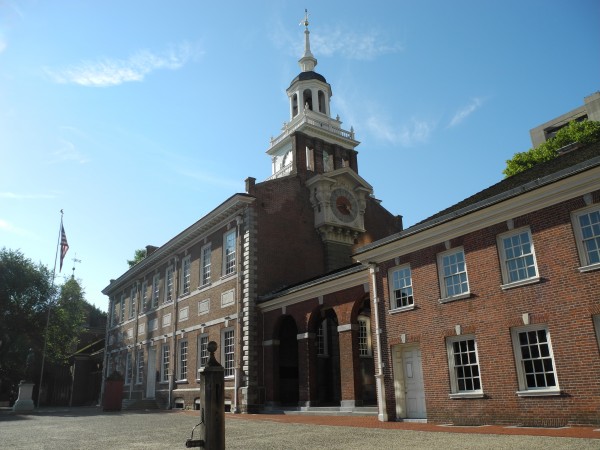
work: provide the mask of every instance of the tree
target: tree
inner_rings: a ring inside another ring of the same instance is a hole
[[[558,150],[565,146],[576,142],[584,144],[600,141],[600,122],[587,120],[580,122],[572,121],[566,126],[559,130],[555,136],[537,147],[524,152],[516,153],[512,159],[506,161],[507,165],[503,172],[506,178],[528,169],[542,162],[550,160],[558,156]]]
[[[46,320],[47,306],[56,294],[52,284],[52,275],[48,269],[41,264],[35,264],[24,256],[20,251],[14,251],[3,248],[0,251],[0,395],[13,388],[25,374],[25,360],[31,347],[36,355],[40,355],[43,344],[43,336]]]
[[[144,249],[137,249],[135,251],[133,260],[127,260],[127,262],[130,268],[132,267],[141,261],[146,257],[146,250]]]

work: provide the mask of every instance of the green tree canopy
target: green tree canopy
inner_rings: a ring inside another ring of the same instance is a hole
[[[536,147],[524,152],[516,153],[513,158],[506,161],[507,165],[503,172],[506,178],[528,169],[539,163],[550,160],[558,156],[558,150],[572,143],[578,142],[582,144],[586,144],[600,140],[600,122],[587,120],[580,122],[572,121],[566,126],[559,130],[554,137]]]
[[[135,251],[133,260],[127,260],[127,262],[130,268],[132,267],[141,261],[146,257],[146,250],[144,249],[137,249]]]

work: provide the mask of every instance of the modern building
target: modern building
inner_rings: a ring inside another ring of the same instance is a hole
[[[318,62],[311,52],[308,25],[305,21],[305,50],[300,62],[301,71],[287,89],[290,119],[268,148],[273,175],[261,183],[248,177],[245,192],[234,195],[162,246],[148,248],[147,257],[103,289],[110,302],[110,322],[107,328],[105,376],[115,370],[125,374],[125,399],[154,399],[164,407],[194,408],[198,400],[198,369],[208,360],[207,342],[217,341],[226,379],[226,403],[231,411],[248,412],[288,407],[309,409],[327,406],[350,412],[370,405],[382,420],[420,420],[468,425],[499,423],[549,426],[600,423],[600,143],[578,148],[503,181],[405,230],[399,217],[385,210],[373,195],[373,187],[359,175],[354,130],[345,130],[330,111],[331,85],[314,70]]]
[[[581,106],[564,114],[534,128],[530,130],[531,141],[534,148],[538,146],[542,143],[555,136],[558,131],[572,121],[581,121],[585,120],[600,121],[600,92],[596,92],[584,98],[584,105]]]
[[[363,340],[371,338],[368,330],[369,300],[366,275],[345,278],[342,286],[334,281],[326,288],[335,293],[330,299],[325,292],[314,295],[315,303],[302,304],[303,323],[295,322],[296,306],[281,302],[277,313],[270,312],[275,301],[259,303],[281,289],[328,274],[335,280],[339,270],[352,266],[352,250],[401,230],[401,218],[388,213],[373,196],[373,187],[359,175],[355,132],[343,129],[339,117],[330,117],[331,87],[324,77],[313,70],[318,62],[310,51],[309,29],[306,21],[304,54],[299,62],[301,71],[287,89],[290,117],[281,134],[272,140],[266,153],[271,157],[272,175],[262,183],[248,177],[245,192],[234,195],[162,246],[148,248],[146,257],[102,290],[110,298],[110,322],[107,333],[105,375],[117,370],[125,375],[125,399],[155,399],[164,406],[189,408],[197,404],[198,370],[208,358],[207,342],[217,341],[226,379],[226,401],[231,410],[244,412],[281,404],[339,404],[342,399],[351,406],[362,404],[364,398],[374,404],[372,355],[360,360],[357,342],[359,329]],[[340,354],[354,354],[348,366],[340,367]],[[298,355],[311,359],[311,364],[299,363]],[[333,313],[336,306],[343,305],[344,315]],[[345,333],[352,340],[345,343],[337,335]],[[339,388],[341,377],[352,389]],[[302,342],[305,348],[296,350],[295,342]]]

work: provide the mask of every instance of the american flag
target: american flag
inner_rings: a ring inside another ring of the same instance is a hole
[[[64,228],[61,223],[61,241],[60,246],[61,246],[60,267],[59,272],[62,270],[63,262],[65,256],[69,248],[69,247],[64,229]]]

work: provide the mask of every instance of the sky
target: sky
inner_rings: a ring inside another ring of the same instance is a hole
[[[280,135],[282,124],[290,120],[286,88],[300,71],[298,60],[303,54],[304,28],[299,24],[308,8],[311,49],[318,62],[316,69],[332,85],[331,115],[339,115],[344,129],[355,129],[360,175],[373,186],[375,196],[408,227],[501,180],[506,159],[531,147],[529,130],[583,104],[584,97],[600,90],[600,2],[596,0],[407,0],[385,1],[283,0],[273,1],[121,0],[0,0],[0,247],[21,251],[28,259],[54,268],[61,213],[69,247],[58,283],[74,273],[83,286],[87,300],[106,312],[108,300],[100,291],[126,271],[136,249],[163,244],[237,192],[244,192],[244,180],[251,176],[262,182],[271,174],[271,162],[266,152],[271,137]]]

